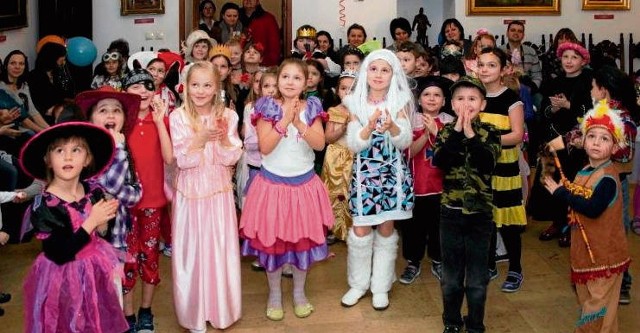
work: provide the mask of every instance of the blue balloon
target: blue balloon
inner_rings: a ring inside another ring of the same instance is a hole
[[[93,63],[96,58],[97,54],[97,49],[91,40],[85,37],[74,37],[67,40],[67,57],[69,62],[77,66],[82,67],[87,66]]]

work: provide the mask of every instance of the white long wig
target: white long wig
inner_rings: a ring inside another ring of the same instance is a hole
[[[415,107],[413,101],[413,96],[406,76],[403,71],[400,61],[394,53],[385,49],[380,49],[372,52],[364,59],[355,83],[355,87],[353,91],[350,95],[346,96],[343,102],[350,112],[356,116],[361,124],[367,124],[370,111],[368,107],[368,100],[369,89],[367,81],[368,68],[373,61],[380,60],[386,61],[391,67],[393,73],[386,97],[386,104],[392,119],[396,119],[399,112],[407,108],[407,116],[410,120]]]

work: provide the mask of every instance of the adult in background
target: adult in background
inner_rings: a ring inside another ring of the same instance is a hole
[[[66,50],[65,46],[54,43],[46,43],[41,49],[37,56],[35,64],[35,69],[28,74],[27,81],[31,94],[32,101],[36,108],[42,115],[49,125],[54,123],[57,116],[62,110],[62,106],[66,99],[70,100],[74,98],[76,94],[68,83],[72,80],[66,69]]]
[[[202,0],[199,6],[200,21],[199,24],[198,29],[204,31],[212,38],[219,42],[221,37],[221,31],[216,22],[214,18],[217,9],[213,1],[209,0]]]
[[[340,63],[340,59],[335,49],[335,44],[333,39],[329,32],[322,30],[317,32],[316,36],[318,49],[324,53],[328,57],[336,63]]]
[[[391,20],[389,27],[390,33],[394,42],[386,48],[392,52],[396,52],[400,44],[406,41],[410,41],[410,38],[412,33],[411,26],[408,20],[402,17],[399,17]]]
[[[541,85],[542,79],[542,65],[536,52],[532,47],[522,44],[525,34],[525,26],[523,21],[516,20],[509,23],[507,27],[507,36],[508,42],[500,47],[511,57],[511,61],[514,67],[522,71],[523,75],[519,77],[520,82],[530,87],[533,95],[537,92]]]
[[[444,21],[441,27],[440,34],[439,32],[438,42],[441,47],[445,45],[447,42],[456,44],[463,50],[463,55],[468,53],[470,49],[472,44],[471,40],[465,38],[464,29],[461,23],[457,19],[453,18],[449,18]]]
[[[220,14],[220,20],[218,23],[221,33],[219,42],[226,43],[232,38],[236,37],[240,37],[242,33],[244,28],[242,22],[240,22],[239,17],[240,8],[236,3],[227,2],[222,6]]]
[[[280,29],[274,15],[264,10],[261,5],[259,0],[243,0],[243,6],[240,10],[240,20],[243,26],[250,30],[252,38],[254,43],[260,43],[265,46],[265,52],[262,54],[263,58],[262,65],[268,67],[279,65],[281,57],[281,38]]]
[[[542,64],[542,72],[543,82],[547,82],[555,78],[564,74],[560,58],[556,56],[557,47],[564,42],[570,42],[577,43],[578,40],[574,32],[568,28],[561,28],[555,35],[551,46],[546,52],[539,57]]]

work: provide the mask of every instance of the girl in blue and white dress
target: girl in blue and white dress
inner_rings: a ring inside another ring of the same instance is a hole
[[[398,58],[389,50],[378,50],[369,54],[362,65],[353,94],[346,97],[343,103],[351,112],[351,119],[347,131],[347,144],[354,153],[353,177],[350,187],[350,208],[353,219],[353,227],[350,231],[347,239],[348,251],[348,282],[351,289],[342,297],[342,305],[348,307],[355,305],[370,287],[373,294],[372,306],[377,310],[384,310],[389,306],[388,293],[395,279],[394,269],[398,245],[398,236],[394,228],[394,220],[411,219],[413,204],[413,180],[407,164],[407,155],[402,153],[412,143],[412,129],[409,120],[414,106],[412,94]],[[376,231],[372,232],[372,226],[377,226]]]

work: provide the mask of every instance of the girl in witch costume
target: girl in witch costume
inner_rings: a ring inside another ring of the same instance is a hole
[[[624,125],[619,115],[620,111],[609,108],[606,100],[601,100],[597,106],[586,114],[581,126],[583,145],[589,159],[589,164],[577,174],[574,181],[570,182],[563,176],[560,184],[548,176],[543,179],[545,187],[554,197],[567,202],[570,208],[569,221],[571,228],[571,278],[575,286],[581,313],[575,332],[618,332],[617,310],[623,274],[630,264],[630,256],[623,226],[620,222],[622,218],[623,206],[618,167],[611,160],[612,155],[625,146]]]
[[[25,332],[122,332],[129,329],[121,308],[119,285],[122,277],[122,268],[113,247],[96,234],[106,231],[108,221],[116,217],[118,205],[118,199],[109,198],[100,186],[87,180],[102,173],[112,160],[115,149],[112,137],[105,129],[86,123],[70,122],[51,127],[37,134],[22,148],[20,163],[25,173],[37,179],[46,180],[48,184],[43,194],[37,196],[28,211],[27,219],[33,225],[38,239],[42,240],[43,252],[37,258],[26,278],[24,286],[24,314]]]

